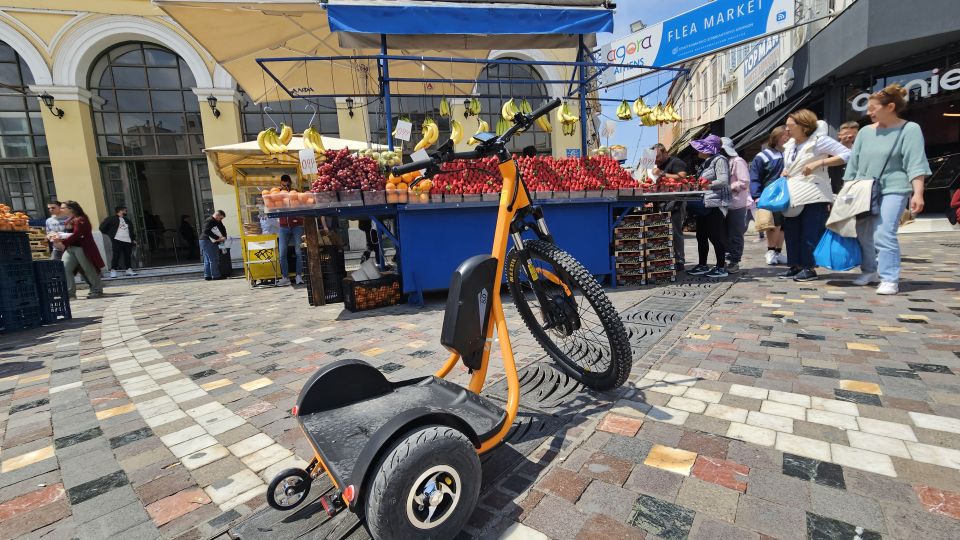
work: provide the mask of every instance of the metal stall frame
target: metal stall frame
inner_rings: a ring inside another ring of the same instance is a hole
[[[571,99],[575,97],[579,100],[580,138],[581,156],[586,157],[588,148],[588,101],[621,103],[622,99],[590,97],[592,83],[609,68],[635,69],[648,70],[652,72],[671,72],[675,75],[640,97],[646,97],[667,85],[672,84],[678,77],[687,75],[690,70],[680,67],[663,67],[594,61],[594,54],[585,45],[583,35],[578,35],[576,61],[544,60],[485,59],[402,55],[388,54],[388,43],[386,34],[380,34],[380,53],[371,55],[329,56],[311,56],[259,58],[255,61],[270,78],[292,98],[316,99],[321,98],[356,97],[379,98],[384,100],[385,129],[388,149],[394,150],[391,97],[421,97],[421,94],[390,93],[390,82],[470,84],[497,82],[497,79],[460,79],[437,77],[391,77],[389,70],[390,61],[405,61],[478,64],[483,66],[510,64],[533,66],[552,66],[573,67],[571,79],[515,79],[510,82],[517,84],[568,84],[565,98]],[[315,62],[360,61],[377,61],[379,93],[346,93],[324,94],[304,93],[287,87],[271,68],[269,64],[283,64],[291,62]],[[499,95],[471,93],[471,97],[494,98],[503,98]]]

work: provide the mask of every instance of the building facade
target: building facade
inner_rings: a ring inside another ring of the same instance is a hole
[[[313,100],[311,110],[302,100],[255,104],[197,42],[148,0],[52,0],[41,3],[29,0],[6,0],[0,8],[0,200],[38,220],[44,217],[46,200],[77,200],[94,220],[100,221],[120,205],[127,205],[140,238],[139,263],[147,266],[187,262],[196,252],[181,233],[183,226],[195,229],[215,208],[235,212],[234,189],[211,174],[203,148],[251,140],[263,128],[283,121],[301,132],[312,120],[322,133],[354,140],[378,142],[384,138],[382,106],[368,105],[362,98]],[[534,96],[560,95],[561,85],[526,83],[513,89],[508,80],[558,80],[569,76],[565,69],[554,66],[521,66],[506,73],[489,73],[507,81],[507,90]],[[553,134],[531,134],[517,145],[534,145],[539,152],[563,155],[566,148],[579,148],[579,136],[565,137],[556,125]],[[540,60],[573,60],[574,50],[492,51],[489,57]],[[394,104],[394,109],[414,116],[436,110],[439,98],[427,97]],[[484,108],[488,115],[500,109],[489,102]],[[53,101],[49,108],[39,97],[43,94]]]

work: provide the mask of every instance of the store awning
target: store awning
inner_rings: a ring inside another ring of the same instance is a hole
[[[355,20],[357,12],[352,10],[372,3],[339,0],[328,7],[343,10],[352,28],[375,33],[336,32],[331,29],[328,13],[316,0],[288,0],[277,2],[230,0],[153,0],[154,4],[182,26],[234,79],[255,102],[289,100],[290,96],[257,63],[257,59],[297,59],[305,57],[372,55],[380,53],[380,33],[387,31],[378,24],[374,29]],[[495,4],[491,9],[521,8],[532,20],[539,11],[566,11],[585,12],[592,19],[600,17],[597,13],[613,13],[598,6],[599,0],[558,0],[545,7],[545,1],[509,2],[494,0],[481,4],[467,0],[459,2],[389,2],[376,9],[403,12],[407,9],[423,10],[428,3],[445,12],[454,6],[460,6],[464,20],[457,23],[457,31],[484,29],[482,34],[446,33],[450,23],[437,24],[433,13],[428,21],[436,35],[412,34],[394,34],[387,36],[390,54],[411,56],[486,59],[492,50],[521,49],[575,48],[578,37],[570,34],[496,34],[495,27],[511,33],[527,26],[522,18],[498,20],[483,15],[466,27],[468,16],[483,5]],[[310,61],[292,60],[268,63],[268,67],[282,86],[305,95],[351,95],[379,93],[378,68],[375,60]],[[415,60],[390,60],[390,78],[433,78],[475,80],[484,64],[468,63],[425,63]],[[391,92],[401,94],[465,95],[473,92],[473,84],[400,82],[391,84]],[[418,21],[417,32],[426,32],[425,21]],[[588,46],[595,43],[595,37],[590,33],[585,38]],[[577,30],[589,27],[573,25],[571,29]],[[594,22],[594,26],[606,28],[605,24]],[[569,6],[594,6],[576,9]]]
[[[667,152],[671,155],[677,155],[693,140],[709,129],[709,124],[701,125],[690,128],[683,133],[671,146]]]
[[[234,169],[243,167],[288,166],[296,167],[299,162],[299,151],[305,148],[302,137],[293,137],[287,147],[287,152],[283,154],[271,155],[265,155],[259,147],[256,141],[251,141],[208,148],[203,150],[216,165],[216,173],[225,182],[232,185],[235,181],[234,174]],[[345,148],[353,150],[369,149],[378,150],[387,150],[386,146],[382,145],[333,137],[322,136],[324,147],[328,150],[339,150]]]
[[[602,7],[570,7],[571,2],[553,2],[548,5],[541,3],[507,2],[492,3],[419,1],[354,1],[330,0],[326,5],[331,30],[335,32],[399,35],[425,35],[450,34],[489,36],[512,35],[550,35],[561,34],[574,35],[613,31],[613,11]],[[583,2],[572,2],[579,6]]]
[[[782,124],[787,116],[797,108],[797,106],[809,97],[814,89],[806,89],[788,99],[774,110],[753,124],[730,137],[733,140],[736,147],[743,147],[763,137],[766,137],[774,127]]]

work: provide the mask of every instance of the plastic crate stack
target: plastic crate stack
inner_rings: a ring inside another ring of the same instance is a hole
[[[33,265],[35,282],[40,308],[40,314],[43,324],[51,324],[71,319],[72,315],[64,267],[62,261],[56,260],[34,260]]]
[[[670,213],[664,212],[631,214],[624,217],[621,223],[614,231],[615,262],[618,285],[644,285],[676,281],[676,269],[672,243],[672,227]]]
[[[18,232],[0,231],[0,332],[10,332],[39,326],[42,322],[40,304],[34,274],[32,255],[27,232]]]

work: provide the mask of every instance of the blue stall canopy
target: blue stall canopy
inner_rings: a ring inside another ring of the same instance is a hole
[[[332,1],[326,5],[331,31],[340,32],[421,35],[454,34],[490,35],[513,34],[529,35],[538,34],[584,34],[613,31],[613,11],[603,8],[574,8],[527,4],[483,4],[467,2],[403,1],[379,2],[374,1],[341,3]]]

